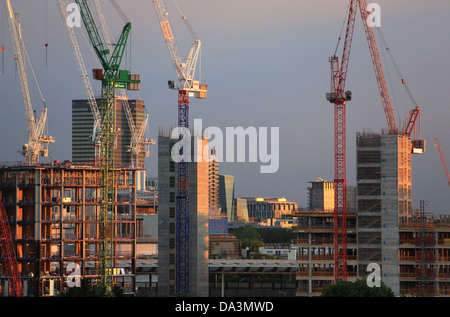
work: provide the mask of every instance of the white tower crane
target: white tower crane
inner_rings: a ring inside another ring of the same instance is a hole
[[[99,155],[98,150],[99,152],[100,139],[101,117],[97,102],[95,98],[93,89],[89,79],[84,61],[75,35],[74,28],[69,26],[67,22],[68,18],[68,14],[67,10],[68,6],[68,0],[57,0],[60,13],[67,30],[70,41],[72,46],[73,52],[78,64],[82,81],[85,88],[88,100],[93,117],[94,121],[94,125],[93,130],[92,139],[95,145],[95,157],[97,158]]]
[[[7,18],[18,71],[20,83],[24,101],[27,126],[27,132],[28,142],[23,147],[22,153],[26,158],[28,163],[34,164],[39,162],[39,156],[48,157],[48,144],[56,141],[50,136],[45,136],[44,132],[47,120],[47,107],[43,98],[27,53],[23,39],[20,20],[20,16],[18,13],[14,14],[11,5],[10,0],[4,0],[4,3],[7,10]],[[39,91],[44,106],[39,120],[34,116],[27,76],[26,63],[28,61]]]
[[[187,132],[189,128],[189,97],[191,96],[202,99],[206,99],[208,85],[201,85],[199,81],[195,80],[195,73],[201,45],[200,41],[197,37],[188,23],[186,18],[181,14],[183,19],[194,38],[194,42],[188,55],[187,59],[182,59],[170,26],[167,11],[162,0],[153,0],[153,2],[156,12],[170,56],[173,65],[178,78],[178,82],[170,81],[168,83],[170,89],[178,90],[178,117],[179,141],[182,145],[179,151],[181,157],[178,163],[178,188],[176,198],[176,229],[175,280],[175,287],[177,292],[189,293],[190,287],[190,280],[189,276],[190,268],[190,248],[189,244],[190,229],[188,175],[188,160],[182,157],[187,154],[185,150],[190,142]]]
[[[178,84],[173,81],[169,81],[169,88],[177,90],[182,90],[190,92],[190,96],[202,99],[205,99],[207,94],[207,85],[200,85],[199,81],[194,79],[201,46],[201,42],[197,37],[193,30],[190,26],[185,16],[181,16],[194,38],[194,42],[186,59],[182,58],[178,47],[170,26],[168,15],[168,13],[162,0],[153,0],[153,2],[156,12],[163,34],[169,53],[173,65],[178,78]]]

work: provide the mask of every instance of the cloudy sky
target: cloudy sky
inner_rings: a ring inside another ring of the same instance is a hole
[[[192,100],[190,117],[202,119],[204,127],[280,127],[280,155],[278,172],[271,174],[260,174],[260,163],[221,163],[219,172],[236,176],[236,196],[285,197],[307,207],[306,188],[317,177],[334,180],[333,145],[333,107],[324,98],[330,87],[330,73],[328,59],[334,52],[346,13],[347,0],[207,0],[177,0],[178,4],[202,41],[201,80],[209,86],[208,99]],[[450,5],[448,0],[421,1],[417,0],[378,0],[381,10],[381,31],[422,112],[421,137],[427,140],[427,153],[412,158],[413,206],[418,209],[420,200],[430,201],[433,213],[450,213],[449,198],[450,191],[434,140],[436,135],[450,164],[449,106],[448,95],[450,84],[450,48],[448,16]],[[25,43],[48,107],[48,132],[57,139],[51,147],[53,160],[71,159],[71,99],[85,99],[86,95],[56,2],[52,0],[12,0],[13,10],[20,11]],[[177,93],[167,89],[167,81],[175,76],[151,0],[115,0],[134,25],[126,62],[131,71],[142,75],[141,92],[128,94],[130,98],[142,98],[150,115],[149,137],[157,139],[158,128],[177,124]],[[379,131],[387,127],[361,19],[358,14],[352,48],[346,89],[353,91],[353,100],[347,104],[348,184],[355,185],[355,136],[358,131]],[[23,101],[19,83],[16,77],[11,42],[3,8],[0,17],[0,46],[6,46],[4,74],[0,76],[0,162],[24,160],[17,152],[26,140],[26,131]],[[412,105],[390,60],[382,59],[397,122],[402,123]],[[173,30],[183,55],[187,55],[192,41],[172,0],[166,0]],[[113,38],[118,38],[124,22],[108,0],[100,0]],[[82,33],[83,27],[76,32],[88,70],[97,67],[98,63]],[[147,163],[148,174],[155,174],[157,169],[157,148],[155,144]],[[39,113],[41,103],[31,77],[34,110]],[[44,43],[49,43],[47,67]],[[100,85],[92,80],[92,84],[99,93]],[[340,45],[338,55],[343,51]]]

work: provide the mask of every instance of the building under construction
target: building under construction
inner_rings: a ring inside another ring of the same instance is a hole
[[[95,281],[98,277],[99,247],[99,230],[101,175],[100,167],[94,166],[81,166],[66,162],[52,165],[19,163],[15,164],[5,164],[0,166],[0,197],[5,208],[16,250],[19,274],[22,281],[24,296],[53,296],[68,288],[67,281],[71,281],[74,277],[89,278]],[[133,294],[135,290],[136,255],[136,175],[139,169],[126,167],[115,167],[114,206],[113,271],[114,283],[120,286],[126,294]],[[2,292],[8,293],[8,282],[4,258],[0,259],[0,286]]]
[[[414,213],[411,217],[399,220],[399,225],[392,238],[398,241],[395,254],[390,255],[389,260],[397,265],[389,265],[386,276],[383,272],[383,263],[389,259],[385,258],[386,253],[374,254],[380,247],[381,243],[377,240],[366,241],[364,245],[358,244],[357,239],[364,233],[364,229],[357,230],[357,216],[355,212],[349,212],[347,232],[348,236],[347,253],[348,281],[354,281],[358,278],[365,278],[373,271],[367,272],[367,261],[359,261],[369,247],[373,249],[371,263],[378,263],[381,268],[381,280],[390,284],[396,295],[415,296],[450,296],[450,219],[449,215],[437,216],[432,216],[421,208],[420,212]],[[295,213],[299,221],[298,226],[292,228],[296,235],[295,245],[298,250],[297,260],[299,265],[297,273],[297,296],[316,296],[320,295],[324,287],[334,283],[334,252],[333,211],[315,211],[302,210]]]
[[[381,279],[395,294],[448,296],[450,277],[449,245],[450,227],[448,217],[432,217],[421,204],[420,213],[413,213],[412,205],[411,160],[412,143],[409,137],[400,135],[369,133],[358,133],[356,137],[357,189],[357,212],[349,211],[347,215],[347,247],[346,260],[348,281],[366,277],[373,271],[367,269],[370,263],[378,264],[381,270]],[[310,295],[319,294],[325,286],[335,281],[334,270],[334,227],[333,210],[318,211],[300,211],[294,215],[298,220],[298,226],[292,230],[296,232],[299,251],[298,295]]]

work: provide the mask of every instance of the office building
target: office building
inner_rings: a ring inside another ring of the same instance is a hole
[[[285,218],[291,216],[293,211],[298,209],[297,204],[291,201],[287,201],[286,198],[270,198],[252,197],[248,197],[244,199],[246,199],[248,207],[248,214],[249,218],[254,219],[263,220],[271,218],[275,218],[280,219]]]
[[[311,186],[307,188],[308,192],[307,199],[308,197],[308,210],[334,210],[334,203],[335,205],[334,196],[334,182],[325,180],[317,177],[316,181],[310,182]]]
[[[230,223],[236,220],[235,213],[235,209],[234,202],[235,204],[234,189],[234,176],[230,175],[223,175],[219,174],[219,205],[221,209],[221,213],[225,215]]]
[[[335,200],[335,195],[334,182],[325,180],[318,177],[315,181],[310,182],[311,186],[307,188],[308,210],[334,210]],[[357,210],[357,205],[356,186],[347,186],[347,209],[353,211]]]
[[[75,163],[90,163],[94,161],[95,157],[95,150],[94,143],[92,139],[94,125],[94,121],[88,100],[72,100],[72,161]],[[131,165],[131,155],[128,150],[131,142],[131,132],[125,112],[122,97],[116,99],[116,129],[118,133],[116,140],[116,146],[114,156],[115,164],[127,165]],[[136,127],[139,128],[143,123],[145,116],[145,106],[143,100],[128,100],[129,107]],[[144,165],[145,153],[140,153],[138,157],[137,163],[140,167]],[[98,99],[96,104],[101,105],[101,99]]]

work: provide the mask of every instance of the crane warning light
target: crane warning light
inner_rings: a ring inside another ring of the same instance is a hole
[[[171,30],[170,25],[168,21],[164,21],[166,22],[161,23],[161,26],[163,33],[165,39],[172,39],[173,37],[172,31]]]

